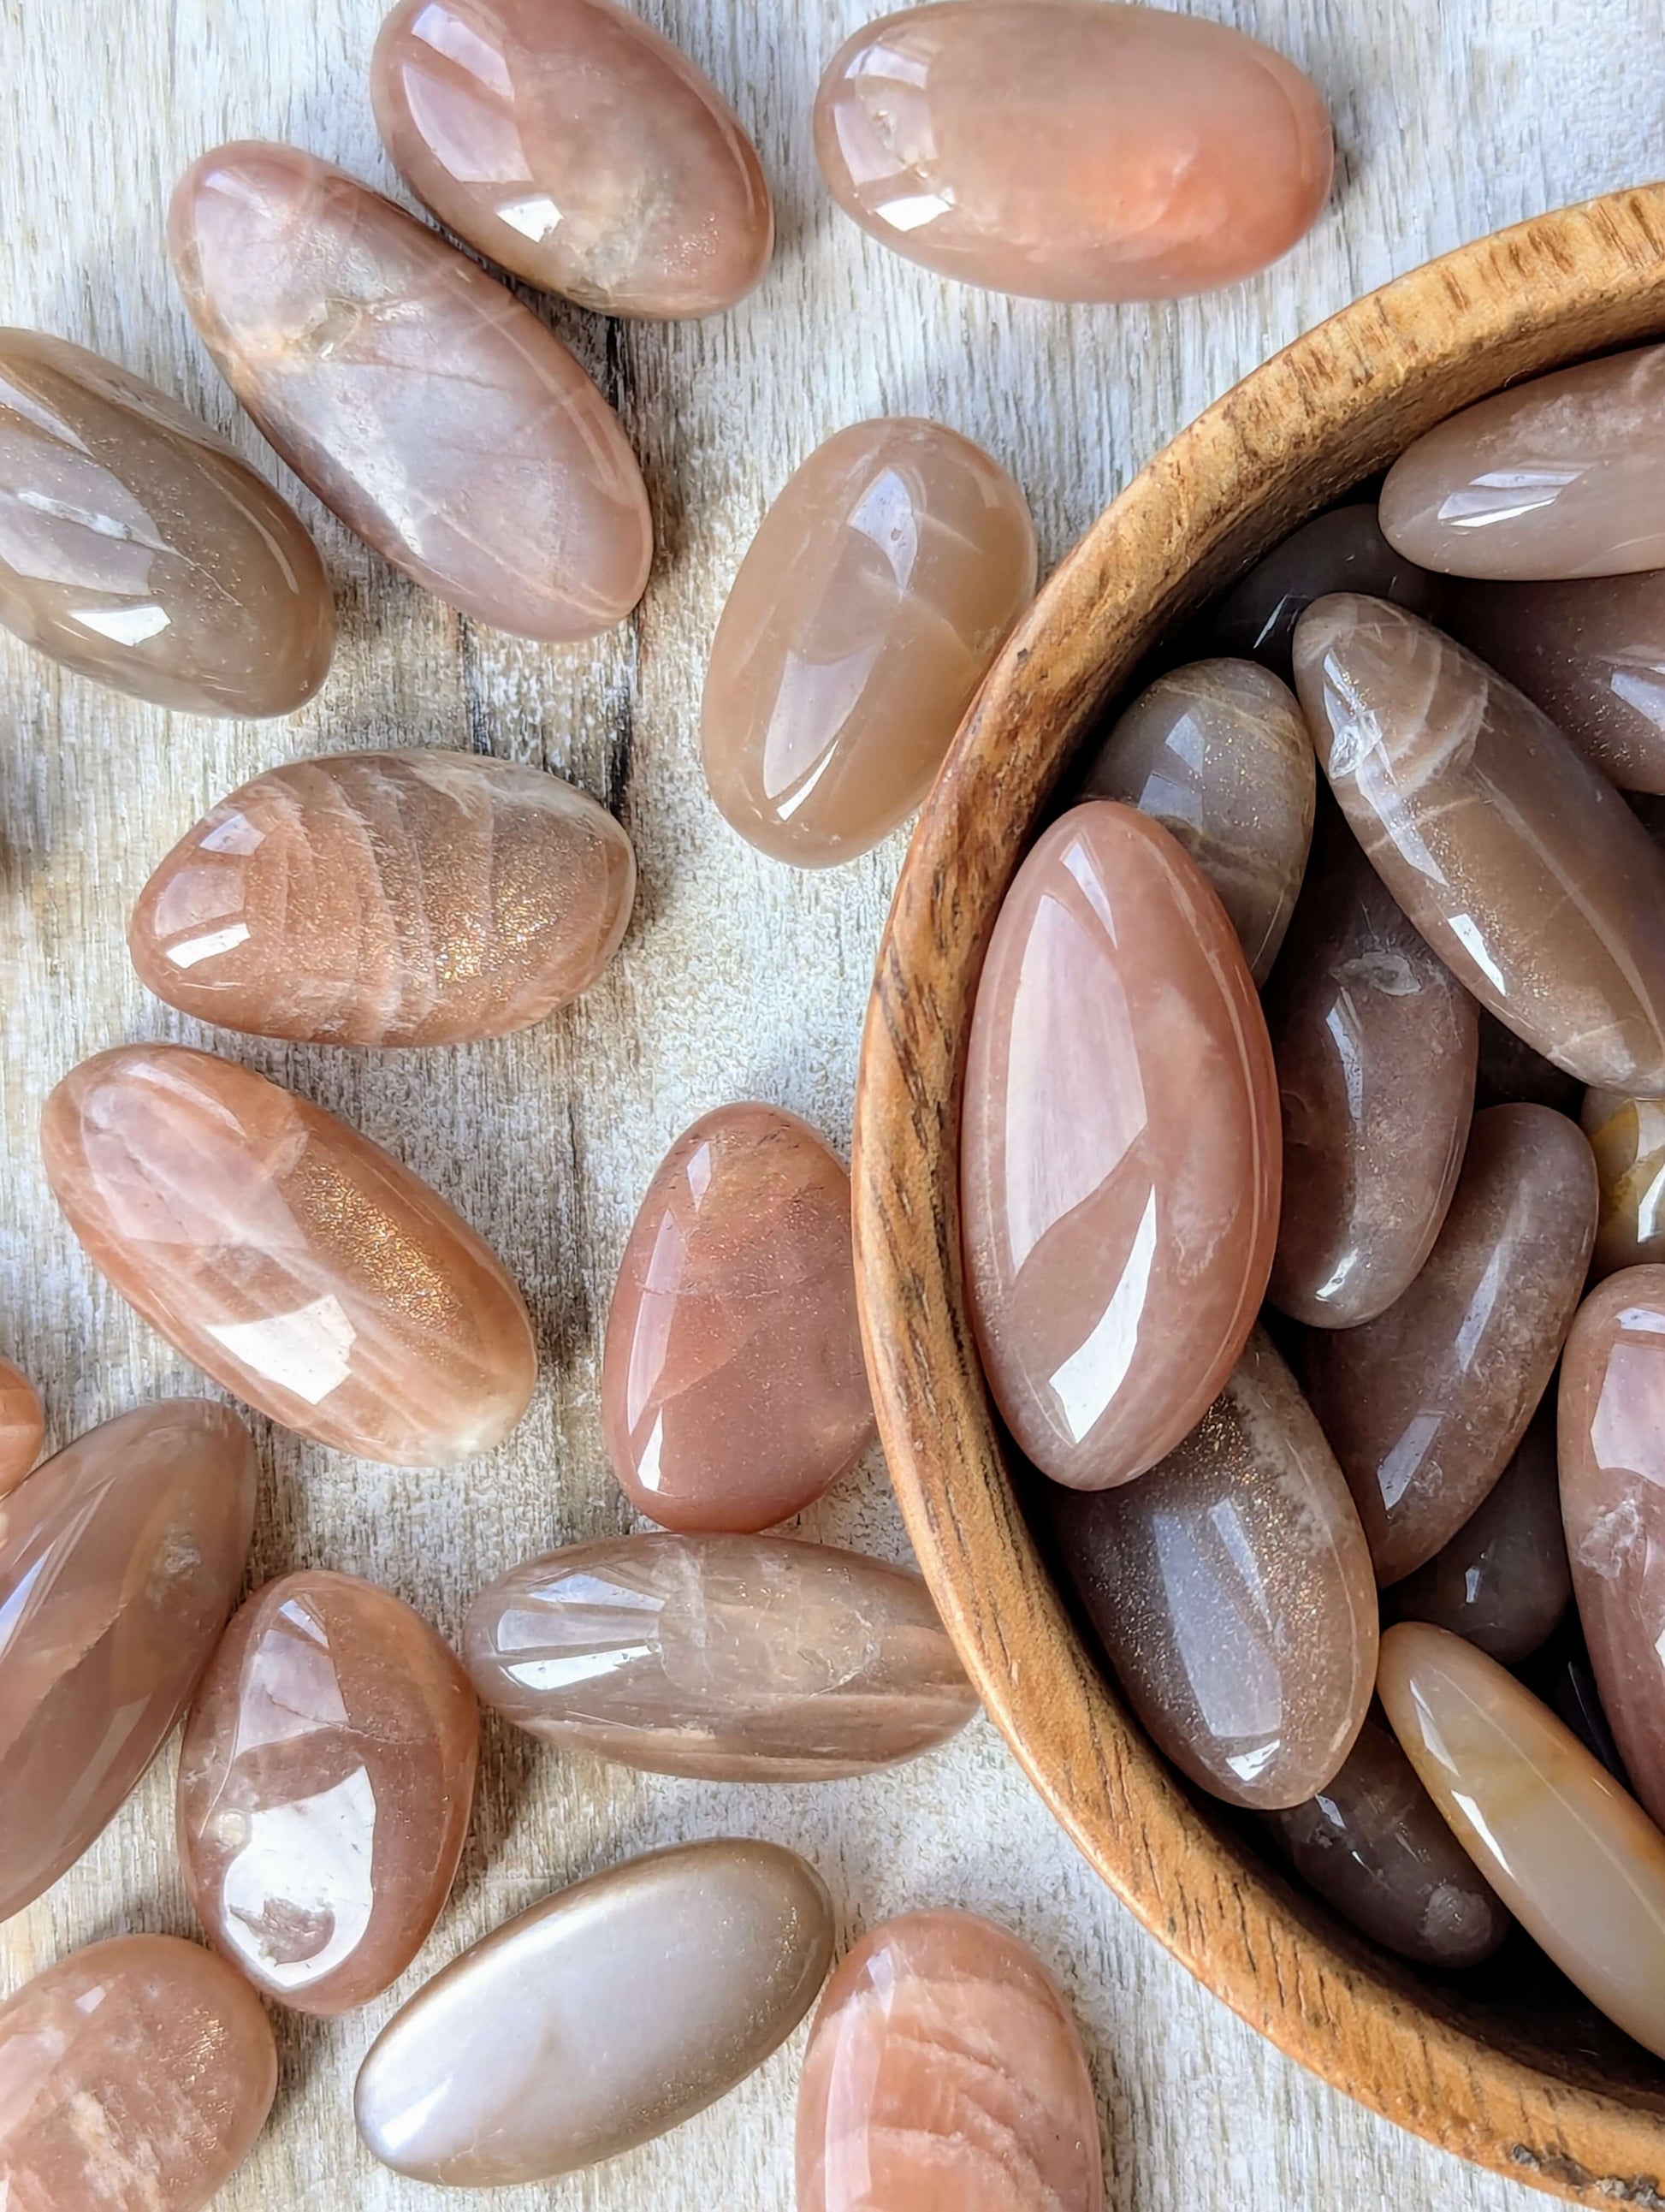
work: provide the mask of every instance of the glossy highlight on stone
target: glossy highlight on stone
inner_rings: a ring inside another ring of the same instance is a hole
[[[1350,503],[1322,512],[1281,541],[1226,593],[1203,619],[1199,634],[1200,648],[1209,653],[1253,657],[1287,681],[1292,672],[1291,646],[1297,621],[1315,599],[1338,592],[1362,593],[1391,601],[1431,619],[1439,619],[1446,585],[1395,551],[1382,535],[1373,500]]]
[[[1580,1117],[1595,1158],[1601,1191],[1599,1222],[1592,1261],[1592,1274],[1599,1279],[1631,1267],[1665,1262],[1665,1099],[1625,1097],[1592,1088],[1585,1095]]]
[[[842,209],[882,245],[945,276],[1008,293],[1060,301],[1115,301],[1193,294],[1249,276],[1284,254],[1315,222],[1330,188],[1334,155],[1328,118],[1313,83],[1274,51],[1223,25],[1159,10],[1079,0],[942,0],[870,21],[840,48],[821,81],[814,116],[816,152],[825,183]]]
[[[216,1652],[186,1721],[176,1800],[180,1854],[194,1908],[214,1943],[264,1996],[302,2012],[332,2015],[366,2002],[392,1984],[418,1954],[447,1899],[466,1836],[473,1799],[479,1722],[473,1692],[454,1655],[422,1617],[392,1593],[350,1576],[306,1569],[270,1583],[244,1602]]]
[[[285,764],[259,775],[216,805],[167,855],[144,887],[129,923],[128,945],[143,982],[165,1001],[203,1020],[259,1035],[355,1046],[440,1045],[505,1035],[541,1020],[594,982],[623,939],[634,897],[636,869],[629,841],[615,820],[580,789],[541,770],[470,753],[414,750],[347,753]]]
[[[162,392],[83,348],[37,331],[0,330],[0,625],[76,672],[163,707],[209,714],[256,717],[291,714],[317,692],[329,672],[336,623],[329,584],[314,544],[295,512],[222,439]]]
[[[918,1754],[945,1741],[969,1721],[978,1703],[918,1575],[854,1553],[778,1537],[647,1534],[569,1547],[513,1569],[476,1597],[466,1620],[464,1655],[481,1699],[544,1740],[652,1771],[733,1781],[815,1781],[863,1773]]]
[[[617,1478],[635,1508],[662,1526],[678,1530],[753,1533],[798,1514],[853,1465],[873,1439],[873,1419],[857,1319],[848,1171],[818,1135],[798,1117],[774,1106],[749,1103],[718,1108],[684,1130],[655,1171],[626,1244],[608,1318],[601,1376],[603,1431]]]
[[[500,1262],[460,1216],[410,1171],[337,1117],[267,1079],[209,1054],[172,1045],[130,1045],[94,1055],[60,1081],[43,1111],[41,1144],[47,1178],[68,1221],[94,1264],[157,1331],[220,1383],[277,1422],[334,1448],[395,1465],[441,1465],[491,1449],[520,1420],[536,1383],[536,1353],[526,1309]]]
[[[10,1362],[0,1358],[0,1498],[3,1497],[28,1474],[39,1454],[45,1434],[45,1415],[39,1395],[29,1380]]]
[[[1279,1211],[1279,1154],[1275,1071],[1254,983],[1219,897],[1167,830],[1121,803],[1097,799],[1072,809],[1042,833],[1018,870],[996,923],[972,1016],[962,1137],[961,1188],[969,1307],[989,1390],[1021,1449],[1043,1473],[1075,1489],[1104,1489],[1152,1468],[1196,1425],[1224,1384],[1249,1334],[1267,1279]]]
[[[1366,854],[1410,920],[1466,988],[1531,1046],[1584,1083],[1631,1091],[1665,1091],[1665,860],[1619,794],[1533,704],[1461,647],[1414,617],[1382,601],[1340,594],[1315,603],[1297,626],[1296,681],[1322,766]]]
[[[280,455],[344,523],[387,560],[464,614],[488,625],[545,642],[592,637],[617,625],[641,596],[652,557],[652,526],[642,477],[616,416],[572,355],[507,289],[406,212],[330,164],[288,146],[245,142],[201,156],[173,191],[167,238],[177,281],[197,328],[234,394]]]
[[[271,2031],[253,1991],[207,1950],[170,1936],[128,1936],[73,1952],[0,2002],[0,2197],[11,2212],[202,2212],[247,2155],[265,2122],[276,2093],[278,2064]]]
[[[25,1907],[54,1882],[97,1837],[148,1769],[191,1698],[235,1600],[252,1534],[258,1468],[248,1431],[226,1407],[184,1399],[146,1406],[87,1431],[0,1503],[0,1922]]]
[[[1030,1948],[1007,1930],[969,1912],[941,1910],[908,1913],[870,1929],[848,1954],[827,1987],[805,2055],[796,2116],[796,2212],[1101,2212],[1105,2200],[1097,2101],[1077,2027],[1055,1983]]]
[[[672,319],[708,314],[733,305],[761,279],[773,250],[773,210],[757,152],[731,109],[686,55],[612,0],[400,0],[382,26],[371,64],[371,94],[381,139],[408,185],[441,221],[491,258],[527,280],[601,313]]]
[[[1024,495],[1006,469],[945,425],[914,418],[882,418],[850,426],[827,441],[790,477],[765,515],[735,577],[712,645],[701,707],[704,772],[715,804],[738,833],[770,856],[805,866],[834,866],[868,849],[920,805],[999,647],[1034,594],[1037,550]]]
[[[465,2188],[548,2179],[612,2156],[673,2128],[724,2094],[770,2056],[808,2011],[826,1973],[835,1935],[830,1899],[817,1873],[795,1854],[770,1843],[725,1838],[680,1846],[616,1865],[535,1905],[457,1958],[397,2013],[371,2047],[358,2075],[354,2109],[365,2146],[387,2166],[417,2179]]]

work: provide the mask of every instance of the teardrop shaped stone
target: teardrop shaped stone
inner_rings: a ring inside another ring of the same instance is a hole
[[[796,2116],[797,2212],[1103,2212],[1104,2191],[1097,2106],[1078,2028],[1058,1985],[1030,1948],[1009,1931],[969,1912],[943,1910],[912,1912],[870,1929],[842,1960],[818,2008],[804,2061]]]
[[[755,149],[726,103],[687,57],[649,26],[609,0],[401,0],[384,21],[371,64],[371,94],[382,142],[410,189],[448,228],[516,275],[603,314],[678,318],[708,314],[733,305],[758,283],[770,258],[775,228],[770,198]]]
[[[1665,345],[1653,345],[1583,362],[1508,387],[1449,418],[1416,441],[1390,469],[1379,501],[1382,530],[1397,550],[1428,568],[1465,577],[1547,580],[1613,575],[1665,567]]]
[[[0,330],[0,624],[64,665],[131,696],[179,710],[240,717],[291,714],[319,690],[331,665],[336,622],[328,580],[313,540],[290,507],[209,427],[159,390],[85,349],[33,331]]]
[[[1581,1294],[1594,1236],[1597,1187],[1589,1146],[1574,1123],[1545,1108],[1511,1104],[1476,1115],[1456,1191],[1427,1263],[1405,1293],[1376,1319],[1347,1330],[1315,1332],[1307,1339],[1303,1373],[1310,1400],[1358,1503],[1380,1583],[1394,1583],[1431,1559],[1461,1528],[1508,1466],[1547,1386]]]
[[[1000,645],[1034,594],[1037,552],[1024,494],[1006,470],[957,433],[927,420],[886,417],[854,425],[825,441],[790,477],[765,515],[736,575],[712,646],[701,708],[706,779],[719,810],[744,838],[773,857],[807,867],[836,865],[870,848],[920,805]]]
[[[650,568],[653,531],[642,477],[616,416],[568,349],[479,266],[387,200],[333,166],[291,147],[249,142],[204,155],[175,188],[168,219],[168,246],[185,303],[232,391],[280,455],[343,522],[392,563],[462,612],[500,629],[548,642],[589,637],[616,626],[639,600]]]
[[[828,1971],[834,1935],[831,1900],[816,1872],[793,1852],[766,1842],[720,1838],[658,1852],[612,1867],[534,1905],[456,1959],[397,2013],[372,2046],[358,2075],[355,2111],[362,2139],[381,2162],[418,2180],[475,2188],[550,2179],[612,2156],[672,2129],[726,2094],[775,2050],[806,2014]]]
[[[1130,1704],[1160,1748],[1200,1786],[1232,1803],[1262,1809],[1300,1803],[1322,1788],[1347,1754],[1373,1693],[1378,1615],[1368,1547],[1340,1471],[1303,1397],[1265,1333],[1257,1328],[1221,1396],[1179,1447],[1139,1481],[1095,1493],[1053,1491],[1045,1502],[1064,1565]]]
[[[1601,1189],[1600,1212],[1591,1273],[1598,1279],[1623,1268],[1665,1261],[1665,1100],[1628,1097],[1594,1089],[1586,1092],[1580,1117],[1595,1155]]]
[[[45,1410],[33,1383],[10,1362],[0,1358],[0,1498],[15,1487],[32,1470],[45,1439]]]
[[[1279,1207],[1279,1156],[1276,1082],[1266,1028],[1248,968],[1218,896],[1166,829],[1118,802],[1094,800],[1071,810],[1043,832],[1020,866],[995,924],[971,1020],[962,1141],[961,1185],[969,1306],[989,1390],[1019,1447],[1042,1471],[1075,1489],[1107,1488],[1154,1467],[1196,1425],[1224,1384],[1249,1336],[1268,1275]]]
[[[276,2090],[277,2063],[273,2035],[254,1992],[209,1951],[171,1936],[129,1936],[73,1952],[0,2003],[0,2203],[17,2212],[202,2212],[247,2155],[265,2122]]]
[[[1402,1747],[1451,1829],[1507,1909],[1590,2002],[1654,2054],[1665,2057],[1665,1837],[1564,1725],[1496,1662],[1445,1630],[1419,1622],[1389,1628],[1382,1638],[1380,1680],[1382,1701]]]
[[[1347,1759],[1321,1791],[1303,1804],[1266,1815],[1267,1829],[1299,1875],[1332,1908],[1372,1941],[1417,1963],[1443,1970],[1472,1966],[1494,1954],[1510,1930],[1510,1916],[1451,1833],[1390,1731],[1370,1713]]]
[[[1313,225],[1329,191],[1334,155],[1328,118],[1313,83],[1278,52],[1221,24],[1139,7],[1103,7],[1078,0],[945,0],[870,21],[840,49],[823,75],[814,109],[815,148],[825,183],[846,213],[890,249],[945,276],[1009,293],[1060,301],[1102,301],[1163,298],[1230,283],[1278,259]]]
[[[178,1835],[191,1900],[211,1940],[264,1996],[307,2014],[338,2014],[380,1994],[412,1963],[447,1898],[467,1833],[473,1798],[479,1724],[473,1692],[451,1650],[415,1611],[390,1592],[349,1575],[307,1570],[270,1582],[241,1606],[215,1655],[186,1722],[178,1779]]]
[[[505,1035],[542,1019],[595,981],[623,940],[633,902],[636,867],[628,837],[612,817],[580,789],[544,771],[473,754],[416,750],[340,754],[270,769],[219,802],[170,852],[144,886],[129,925],[128,945],[142,981],[165,1001],[198,1018],[253,1034],[354,1046],[439,1045]]]
[[[1197,637],[1199,651],[1253,657],[1286,681],[1292,676],[1292,635],[1299,617],[1315,599],[1337,592],[1360,593],[1392,601],[1430,619],[1439,619],[1445,586],[1439,580],[1394,550],[1382,534],[1374,501],[1352,502],[1320,514],[1283,540],[1232,587],[1202,620]]]
[[[1297,627],[1296,681],[1322,766],[1365,852],[1407,915],[1461,983],[1535,1049],[1587,1084],[1638,1092],[1665,1091],[1665,860],[1619,794],[1533,704],[1456,643],[1410,614],[1381,601],[1341,594],[1315,603]]]
[[[1175,670],[1158,678],[1121,713],[1083,777],[1079,796],[1124,800],[1166,826],[1194,859],[1221,897],[1257,984],[1264,984],[1284,939],[1305,868],[1314,826],[1316,771],[1311,744],[1296,698],[1278,678],[1249,660],[1212,659]]]
[[[68,1221],[95,1265],[159,1333],[222,1385],[277,1422],[334,1448],[395,1465],[441,1465],[492,1449],[526,1411],[536,1381],[536,1352],[526,1306],[500,1262],[459,1214],[410,1171],[331,1114],[252,1072],[185,1047],[142,1044],[114,1048],[82,1063],[58,1085],[43,1111],[41,1144],[47,1178]]]
[[[651,1771],[726,1780],[811,1781],[864,1773],[933,1748],[966,1724],[977,1704],[921,1577],[874,1559],[816,1544],[758,1536],[647,1534],[570,1547],[514,1567],[474,1599],[465,1631],[464,1656],[482,1699],[540,1738]]]
[[[800,1512],[855,1462],[873,1439],[873,1420],[856,1312],[849,1178],[842,1164],[807,1123],[775,1106],[748,1103],[715,1109],[683,1132],[655,1172],[626,1243],[608,1319],[601,1375],[603,1429],[615,1474],[634,1507],[664,1527],[689,1531],[756,1532]]]
[[[230,1612],[241,1579],[252,1528],[258,1468],[248,1431],[224,1407],[183,1399],[140,1407],[84,1434],[39,1468],[0,1506],[0,1922],[25,1907],[57,1880],[98,1836],[149,1766],[190,1699]]]
[[[1279,1234],[1268,1295],[1281,1310],[1314,1328],[1351,1328],[1381,1314],[1409,1287],[1431,1250],[1455,1188],[1473,1110],[1478,1037],[1474,1004],[1407,920],[1330,808],[1288,939],[1264,1001],[1279,1080],[1285,1170]]]

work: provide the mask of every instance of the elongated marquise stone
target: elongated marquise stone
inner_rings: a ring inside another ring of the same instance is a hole
[[[0,330],[0,624],[77,672],[165,707],[218,715],[262,716],[292,713],[319,690],[331,666],[336,624],[329,584],[312,538],[289,506],[225,442],[163,392],[85,349],[33,331]]]
[[[404,1973],[430,1933],[450,1889],[466,1836],[473,1798],[479,1722],[473,1692],[454,1655],[422,1619],[393,1594],[349,1575],[305,1570],[270,1583],[245,1601],[216,1651],[186,1721],[178,1782],[178,1840],[193,1905],[211,1940],[264,1995],[307,2014],[337,2014],[369,2001]]]
[[[1665,1836],[1562,1723],[1493,1659],[1444,1630],[1419,1622],[1389,1628],[1382,1639],[1379,1686],[1383,1706],[1404,1750],[1453,1832],[1507,1909],[1590,2002],[1654,2054],[1665,2057]]]
[[[998,918],[973,1010],[963,1130],[962,1198],[971,1313],[989,1389],[1020,1448],[1042,1471],[1073,1488],[1101,1489],[1142,1474],[1180,1443],[1218,1395],[1246,1342],[1267,1279],[1279,1203],[1279,1146],[1275,1071],[1253,981],[1219,896],[1167,830],[1119,802],[1097,800],[1073,808],[1045,830],[1021,866]]]
[[[464,613],[493,627],[548,642],[592,636],[617,625],[640,599],[650,567],[653,531],[642,477],[616,416],[572,355],[520,301],[466,257],[386,199],[328,163],[283,145],[240,143],[205,154],[182,179],[171,202],[167,235],[176,276],[197,326],[237,398],[280,455],[340,519],[384,557]]]
[[[636,1510],[667,1528],[691,1531],[756,1532],[800,1512],[862,1455],[875,1432],[856,1310],[848,1173],[817,1134],[796,1116],[768,1104],[742,1103],[714,1109],[679,1136],[656,1171],[628,1239],[609,1313],[601,1378],[604,1436],[618,1481]]]
[[[1252,274],[1287,252],[1316,220],[1330,186],[1334,155],[1328,117],[1312,82],[1272,49],[1218,24],[1157,10],[1080,0],[944,0],[870,21],[839,50],[823,76],[814,109],[816,154],[829,188],[842,209],[884,246],[948,277],[1013,294],[1081,302],[1151,299],[1199,292]]]
[[[1593,1241],[1597,1195],[1590,1149],[1574,1123],[1545,1108],[1511,1104],[1476,1115],[1456,1192],[1429,1260],[1407,1291],[1376,1319],[1351,1329],[1316,1332],[1307,1340],[1303,1371],[1310,1400],[1358,1503],[1380,1583],[1394,1583],[1431,1559],[1461,1529],[1505,1470],[1547,1386],[1581,1295]]]
[[[827,1987],[805,2056],[796,2117],[796,2212],[1102,2212],[1105,2196],[1096,2096],[1077,2027],[1058,1985],[1030,1948],[1007,1930],[968,1912],[941,1910],[910,1913],[873,1928],[848,1954]]]
[[[1224,1391],[1180,1447],[1139,1480],[1094,1494],[1056,1491],[1046,1501],[1065,1565],[1128,1699],[1157,1745],[1201,1787],[1232,1803],[1263,1809],[1298,1804],[1321,1789],[1345,1759],[1373,1694],[1378,1613],[1368,1546],[1340,1468],[1304,1399],[1264,1332],[1256,1328]]]
[[[255,1034],[346,1046],[438,1045],[501,1036],[541,1020],[594,981],[618,947],[629,922],[636,878],[633,849],[619,824],[583,792],[544,771],[468,753],[415,750],[344,754],[286,764],[264,773],[218,804],[173,848],[143,888],[129,925],[128,943],[141,980],[165,1001],[204,1020]]]
[[[515,1567],[475,1598],[465,1628],[464,1655],[481,1698],[538,1737],[652,1771],[726,1780],[814,1781],[866,1772],[932,1748],[966,1723],[977,1703],[920,1577],[874,1559],[787,1538],[647,1534],[572,1547]]]
[[[1460,646],[1413,616],[1382,601],[1342,594],[1316,602],[1297,626],[1296,680],[1322,766],[1365,852],[1406,913],[1460,981],[1528,1044],[1584,1083],[1633,1092],[1665,1092],[1665,858],[1618,793],[1536,707]]]
[[[1656,345],[1583,362],[1505,389],[1452,416],[1419,439],[1391,468],[1379,501],[1382,527],[1396,549],[1429,568],[1478,578],[1549,580],[1613,575],[1665,567],[1665,345]]]
[[[251,1538],[258,1468],[249,1434],[228,1409],[201,1401],[171,1401],[143,1407],[88,1431],[44,1465],[0,1507],[0,1921],[21,1909],[54,1882],[94,1840],[149,1767],[190,1700],[235,1600]]]
[[[44,1440],[46,1426],[44,1407],[33,1384],[10,1362],[0,1358],[0,1498],[16,1486],[33,1468]]]
[[[477,2188],[550,2179],[614,2155],[675,2127],[731,2089],[776,2050],[811,2006],[827,1971],[834,1936],[832,1905],[819,1876],[795,1854],[768,1842],[721,1838],[661,1851],[613,1867],[537,1905],[459,1957],[398,2012],[372,2047],[358,2075],[355,2112],[364,2143],[385,2164],[418,2180]]]
[[[1339,592],[1363,593],[1395,602],[1431,619],[1438,619],[1444,583],[1394,550],[1381,533],[1375,501],[1358,501],[1322,512],[1274,547],[1204,617],[1199,635],[1204,649],[1215,653],[1251,656],[1288,681],[1292,672],[1291,649],[1294,629],[1301,615],[1315,599]]]
[[[638,17],[608,0],[401,0],[385,21],[372,60],[371,94],[382,142],[410,187],[450,229],[525,279],[604,314],[675,319],[708,314],[732,305],[756,285],[769,264],[775,234],[771,202],[755,149],[729,106],[685,55]]]
[[[1591,1271],[1598,1278],[1638,1265],[1665,1262],[1665,1099],[1626,1097],[1593,1089],[1585,1094],[1580,1117],[1595,1158],[1601,1188],[1600,1214]]]
[[[790,477],[765,515],[736,575],[711,647],[701,710],[706,777],[716,805],[741,836],[773,857],[809,867],[836,864],[869,849],[921,804],[1000,645],[1034,593],[1037,550],[1024,495],[1004,468],[957,433],[929,420],[882,418],[854,425],[825,441]]]
[[[0,2003],[0,2202],[15,2212],[202,2212],[243,2161],[264,2124],[276,2091],[277,2062],[273,2036],[256,1995],[227,1966],[201,1947],[165,1936],[118,1937],[71,1954]]]
[[[131,1045],[94,1056],[58,1083],[43,1112],[41,1144],[48,1180],[70,1225],[96,1265],[159,1333],[224,1386],[281,1424],[342,1450],[396,1465],[441,1465],[490,1449],[526,1411],[536,1379],[536,1353],[526,1309],[501,1263],[462,1218],[422,1181],[334,1115],[259,1076],[206,1053],[168,1045]]]
[[[1314,824],[1316,779],[1311,745],[1297,702],[1283,681],[1249,660],[1213,659],[1172,671],[1156,680],[1120,714],[1083,778],[1079,796],[1123,800],[1164,824],[1198,864],[1222,898],[1257,984],[1264,984],[1284,939],[1305,868]]]

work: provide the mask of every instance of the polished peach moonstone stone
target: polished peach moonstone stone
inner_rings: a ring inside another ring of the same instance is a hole
[[[261,1077],[209,1054],[168,1045],[131,1045],[94,1056],[58,1083],[43,1113],[41,1146],[48,1180],[72,1228],[100,1270],[160,1333],[224,1386],[276,1421],[337,1449],[397,1465],[441,1465],[486,1451],[501,1441],[525,1412],[536,1381],[536,1353],[526,1306],[499,1261],[453,1210],[411,1172],[334,1115]]]
[[[31,1471],[45,1437],[45,1415],[39,1395],[27,1378],[11,1363],[0,1358],[0,1498],[11,1490]]]
[[[1102,2212],[1103,2160],[1095,2094],[1078,2030],[1058,1987],[1030,1949],[1006,1930],[965,1911],[915,1911],[871,1929],[845,1957],[824,1992],[805,2057],[796,2116],[797,2212]]]

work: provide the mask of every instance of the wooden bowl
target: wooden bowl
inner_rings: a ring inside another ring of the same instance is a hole
[[[988,1711],[1047,1802],[1117,1896],[1212,1991],[1293,2057],[1378,2111],[1457,2154],[1589,2206],[1665,2203],[1665,2068],[1595,2018],[1567,1984],[1522,1943],[1467,1978],[1420,1973],[1370,1947],[1264,1862],[1231,1814],[1194,1793],[1162,1759],[1097,1669],[1030,1536],[980,1371],[965,1306],[957,1176],[964,1049],[979,968],[1001,898],[1080,739],[1147,655],[1291,530],[1386,465],[1430,425],[1511,380],[1665,333],[1665,185],[1615,194],[1525,223],[1446,255],[1354,304],[1269,361],[1212,406],[1131,483],[1061,565],[1001,655],[961,731],[917,827],[882,943],[863,1044],[854,1146],[855,1224],[866,1347],[882,1438],[915,1551],[950,1631]]]

